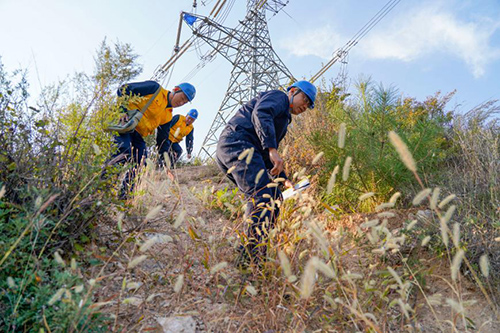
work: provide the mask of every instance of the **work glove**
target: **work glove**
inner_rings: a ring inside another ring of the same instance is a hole
[[[105,128],[106,131],[115,131],[121,134],[126,133],[133,131],[138,124],[141,119],[143,115],[139,110],[135,109],[133,110],[127,110],[126,114],[120,118],[119,124],[114,124],[110,125]]]

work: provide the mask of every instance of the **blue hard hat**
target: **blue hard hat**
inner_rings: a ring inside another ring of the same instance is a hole
[[[187,116],[189,116],[194,119],[196,120],[198,116],[198,111],[195,109],[191,109],[187,114]]]
[[[287,88],[287,92],[288,91],[293,87],[295,87],[299,89],[308,97],[311,102],[310,108],[314,108],[314,107],[317,91],[316,87],[311,83],[307,81],[303,80],[294,83]]]
[[[188,83],[182,83],[176,86],[177,87],[186,95],[186,96],[189,101],[192,101],[194,98],[196,94],[196,90],[194,86],[192,84]]]

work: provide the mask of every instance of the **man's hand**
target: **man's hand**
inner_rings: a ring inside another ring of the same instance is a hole
[[[187,158],[190,159],[191,159],[191,154],[187,154]]]
[[[282,158],[280,156],[276,148],[269,148],[269,154],[271,162],[272,162],[274,167],[270,170],[271,175],[276,176],[280,174],[283,171],[284,167],[284,162]]]
[[[284,183],[287,188],[293,188],[294,185],[293,182],[288,179],[286,179],[285,183]]]

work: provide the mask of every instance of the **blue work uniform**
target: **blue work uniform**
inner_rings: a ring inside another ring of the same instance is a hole
[[[278,148],[279,144],[286,134],[287,128],[291,121],[290,104],[287,94],[277,90],[266,91],[258,94],[259,95],[241,107],[229,121],[219,138],[216,154],[216,161],[220,168],[248,199],[246,214],[252,221],[247,233],[249,250],[253,251],[256,245],[267,240],[266,234],[272,227],[279,212],[277,207],[273,210],[268,210],[261,216],[266,205],[271,204],[271,198],[276,199],[281,198],[281,191],[276,187],[267,188],[272,181],[268,171],[274,167],[269,156],[269,148]],[[248,148],[254,148],[253,158],[247,166],[245,159],[238,160],[239,155]],[[257,179],[260,170],[265,170],[261,177]],[[235,166],[233,171],[229,175],[226,171]],[[287,178],[283,171],[279,177]],[[269,225],[265,224],[267,219]]]
[[[156,142],[158,150],[160,166],[164,166],[164,154],[167,153],[169,157],[171,165],[171,168],[173,168],[183,151],[179,143],[185,136],[186,140],[186,146],[187,154],[190,155],[193,149],[194,135],[194,129],[191,124],[189,127],[185,126],[185,117],[183,116],[175,115],[169,123],[159,126],[157,130]],[[180,129],[179,133],[175,137],[176,128]]]

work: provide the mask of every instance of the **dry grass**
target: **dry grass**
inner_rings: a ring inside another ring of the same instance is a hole
[[[132,200],[120,232],[114,225],[101,226],[102,244],[93,249],[95,256],[109,263],[104,267],[95,268],[87,273],[99,283],[95,299],[101,310],[115,317],[114,330],[141,331],[158,329],[158,317],[192,316],[198,324],[198,330],[219,331],[353,331],[448,331],[480,329],[483,333],[499,331],[498,304],[494,303],[482,280],[477,279],[478,287],[462,275],[461,266],[467,266],[477,275],[482,274],[468,263],[468,253],[459,240],[448,244],[440,257],[427,248],[442,242],[440,234],[426,235],[427,225],[448,225],[454,216],[445,204],[438,208],[439,196],[428,190],[417,199],[423,206],[407,211],[397,209],[397,197],[388,205],[381,205],[377,212],[340,217],[334,209],[323,205],[311,191],[282,204],[280,220],[271,232],[267,262],[260,268],[255,267],[244,275],[234,267],[235,248],[239,243],[238,235],[245,229],[241,217],[241,206],[237,197],[217,211],[208,209],[206,205],[219,189],[228,186],[219,175],[207,179],[207,175],[217,174],[213,167],[194,167],[176,171],[176,181],[170,182],[163,171],[146,168],[138,188],[138,195]],[[458,237],[448,227],[445,234],[452,239]],[[430,216],[420,217],[418,210],[428,211]],[[488,269],[487,259],[483,259],[483,273]],[[425,235],[427,245],[421,245]]]

